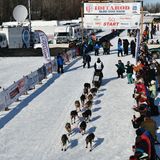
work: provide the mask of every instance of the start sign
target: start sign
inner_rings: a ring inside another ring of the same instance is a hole
[[[140,15],[131,15],[133,16],[127,15],[85,15],[84,18],[84,27],[87,28],[93,28],[110,29],[138,29],[139,27],[140,19]]]
[[[138,29],[140,26],[140,11],[141,3],[139,2],[134,2],[132,3],[84,3],[84,27],[86,28],[90,28],[110,29]]]

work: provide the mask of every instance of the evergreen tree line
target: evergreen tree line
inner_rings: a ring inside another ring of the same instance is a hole
[[[75,19],[79,17],[80,17],[80,9],[81,3],[80,5],[81,0],[30,0],[31,2],[31,12],[32,18],[33,20],[37,19],[50,20],[60,20]],[[2,22],[9,21],[13,21],[14,19],[12,15],[12,14],[14,7],[21,4],[27,7],[28,9],[28,0],[0,0],[0,23]],[[144,6],[144,10],[149,12],[154,13],[160,12],[160,4],[159,2],[155,4],[147,4]]]
[[[31,2],[31,12],[32,18],[33,20],[37,19],[50,20],[63,20],[74,19],[80,17],[80,8],[81,4],[79,3],[82,1],[78,0],[30,0]],[[27,10],[28,8],[28,0],[0,0],[0,22],[11,21],[15,20],[14,19],[12,15],[13,10],[16,6],[21,4],[22,5],[26,6]]]
[[[151,13],[160,13],[160,2],[157,3],[153,4],[155,3],[149,4],[149,3],[144,6],[144,10],[147,11],[149,11]]]

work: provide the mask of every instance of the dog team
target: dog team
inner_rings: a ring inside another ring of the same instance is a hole
[[[62,151],[66,151],[67,147],[67,143],[69,143],[69,140],[68,135],[69,137],[72,133],[72,125],[78,120],[80,121],[80,118],[79,113],[81,113],[82,117],[83,120],[80,122],[79,126],[79,131],[83,136],[86,132],[87,124],[90,120],[91,121],[92,112],[91,110],[93,102],[93,99],[96,94],[97,90],[97,88],[91,88],[91,85],[89,83],[85,83],[84,86],[83,92],[81,96],[80,95],[80,100],[76,100],[74,104],[75,106],[75,110],[72,110],[70,113],[70,115],[71,123],[67,122],[65,126],[65,128],[67,132],[67,134],[63,134],[61,138],[62,147]],[[94,133],[90,133],[86,138],[85,140],[86,142],[86,148],[88,148],[88,144],[90,144],[90,151],[92,151],[92,141],[93,141],[95,137]]]
[[[69,140],[68,135],[69,137],[72,133],[72,126],[78,119],[80,122],[79,127],[79,132],[83,135],[86,133],[87,123],[92,120],[90,119],[92,115],[92,110],[93,99],[97,92],[99,87],[100,87],[103,75],[102,71],[103,69],[103,64],[100,59],[101,58],[97,58],[97,62],[95,63],[94,68],[95,69],[92,82],[93,88],[91,88],[91,84],[89,83],[84,83],[83,91],[81,97],[80,95],[80,100],[76,100],[74,104],[75,106],[75,110],[70,111],[70,115],[71,123],[67,122],[65,126],[65,128],[67,132],[67,134],[63,134],[61,138],[62,147],[62,151],[66,151],[67,147],[67,143],[69,143]],[[90,144],[90,151],[92,151],[92,143],[95,137],[94,133],[89,133],[86,138],[85,140],[86,144],[86,148],[88,148],[88,144]],[[80,120],[81,117],[84,120],[80,121]],[[98,68],[95,66],[99,66]],[[81,114],[82,117],[79,116]]]

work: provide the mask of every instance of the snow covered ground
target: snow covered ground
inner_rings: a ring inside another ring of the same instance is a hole
[[[43,65],[44,61],[43,57],[10,57],[0,57],[0,86],[3,88],[5,88],[9,86],[15,81],[19,80],[21,78],[25,75],[29,74],[31,71],[35,71],[36,70]]]
[[[105,66],[103,72],[104,75],[102,84],[94,100],[92,119],[87,125],[87,133],[83,136],[79,133],[77,128],[79,120],[73,127],[73,133],[70,138],[70,142],[66,152],[61,151],[60,139],[62,134],[66,133],[64,127],[66,122],[70,122],[70,111],[75,109],[74,105],[74,101],[79,99],[85,82],[91,82],[93,74],[93,65],[97,58],[93,54],[92,57],[91,68],[82,69],[82,60],[77,60],[67,69],[63,75],[56,74],[40,86],[20,103],[13,104],[14,108],[7,114],[4,112],[0,112],[1,117],[0,122],[1,129],[0,130],[0,160],[76,160],[128,160],[128,158],[132,153],[132,146],[134,143],[135,133],[131,123],[132,116],[134,113],[131,108],[134,103],[132,96],[134,85],[127,85],[127,78],[121,79],[117,79],[116,69],[115,65],[120,58],[125,64],[129,59],[133,64],[136,60],[129,56],[117,58],[117,54],[114,50],[117,46],[117,42],[118,38],[116,38],[110,42],[115,46],[112,47],[113,51],[111,55],[99,55]],[[28,58],[22,58],[27,63],[21,63],[17,64],[16,62],[5,63],[3,58],[0,58],[4,65],[4,69],[0,65],[0,73],[4,72],[2,77],[6,77],[16,73],[13,72],[13,66],[17,71],[20,70],[19,74],[10,80],[13,81],[20,76],[27,74],[42,63],[43,59],[36,59],[35,57],[31,60],[38,63],[33,64],[33,63],[27,61]],[[96,136],[94,143],[94,148],[92,152],[85,148],[85,138],[87,134],[93,132]],[[0,77],[1,83],[5,82],[5,78],[2,81]],[[126,37],[126,33],[120,35]],[[6,82],[4,85],[11,82]],[[9,67],[10,69],[4,70]]]

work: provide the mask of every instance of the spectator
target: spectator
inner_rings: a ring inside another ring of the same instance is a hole
[[[123,42],[124,54],[124,55],[128,55],[128,49],[129,43],[127,39],[124,39]]]
[[[107,53],[107,42],[105,41],[103,42],[102,43],[103,51],[103,55],[106,55]]]
[[[119,77],[123,78],[123,73],[125,72],[125,68],[124,65],[121,60],[118,60],[118,64],[116,64],[116,65],[118,69],[117,70],[118,78],[121,78]]]
[[[95,48],[95,56],[98,56],[99,54],[99,49],[100,47],[98,41],[95,43],[94,50]]]
[[[128,60],[127,65],[124,66],[126,66],[126,70],[128,82],[128,84],[132,84],[133,82],[133,77],[132,79],[133,71],[133,65],[129,63],[131,62],[129,61]]]
[[[154,139],[155,141],[156,139],[156,133],[157,127],[156,122],[152,119],[151,118],[150,112],[146,112],[146,114],[144,120],[141,124],[141,128],[146,129],[144,130],[149,131]]]
[[[132,40],[130,45],[131,51],[131,52],[132,57],[136,57],[135,56],[136,42],[135,44],[134,40]]]
[[[63,73],[64,72],[63,69],[64,60],[60,54],[61,53],[58,53],[57,60],[57,68],[58,66],[57,71],[59,73]]]
[[[150,86],[149,85],[150,97],[154,99],[155,99],[157,94],[156,91],[156,85],[154,80],[152,80]]]
[[[108,56],[110,53],[110,47],[113,46],[108,39],[106,42],[106,51]]]
[[[119,37],[118,42],[118,57],[119,57],[120,52],[122,57],[123,55],[123,50],[122,41]]]
[[[89,54],[85,54],[87,55],[84,55],[83,60],[83,67],[84,69],[87,63],[88,67],[89,68],[90,68],[91,56]]]

